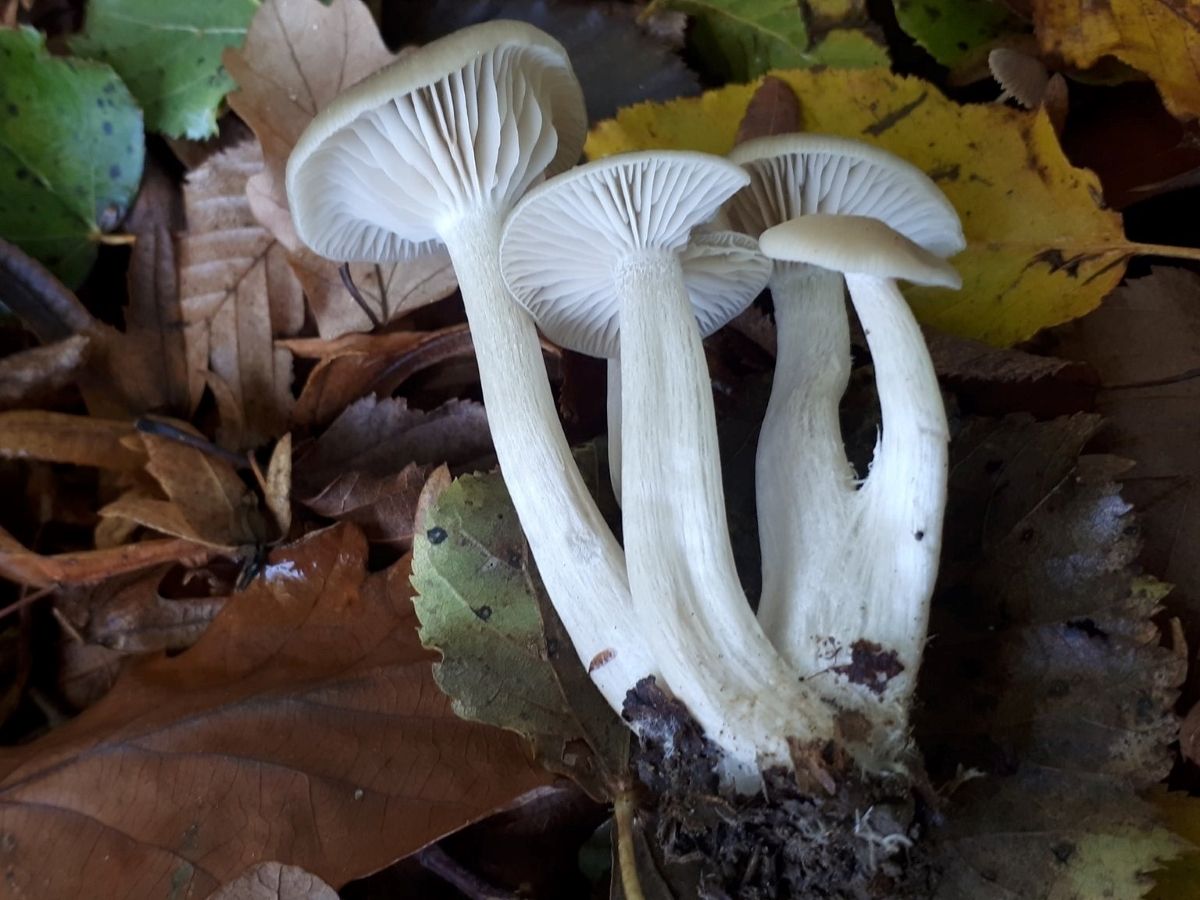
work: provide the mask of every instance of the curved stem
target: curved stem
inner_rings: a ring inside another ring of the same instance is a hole
[[[622,445],[621,422],[621,389],[620,362],[618,358],[607,360],[607,432],[610,479],[616,501],[620,506],[622,496],[621,489],[621,459]]]
[[[921,330],[894,281],[867,276],[847,275],[847,285],[870,347],[883,420],[883,432],[869,476],[860,494],[863,506],[862,540],[870,542],[876,562],[861,590],[869,601],[861,623],[860,638],[879,644],[885,651],[893,649],[903,670],[888,682],[886,694],[907,700],[914,689],[928,626],[929,604],[938,570],[947,485],[949,429],[936,375]]]
[[[1128,247],[1134,254],[1146,256],[1158,256],[1168,258],[1200,261],[1200,248],[1131,242]]]
[[[624,539],[630,584],[645,629],[667,682],[746,782],[756,778],[760,764],[788,764],[791,760],[788,737],[803,743],[831,738],[835,731],[829,711],[813,697],[766,639],[740,588],[727,528],[711,385],[698,328],[683,281],[679,258],[668,252],[646,252],[617,271],[616,286],[621,298],[621,342],[622,415],[625,446],[622,461]]]
[[[758,617],[780,653],[806,678],[829,667],[837,633],[844,621],[846,602],[845,541],[855,496],[854,473],[846,457],[839,421],[839,404],[848,383],[850,371],[850,336],[841,274],[805,264],[776,262],[771,284],[778,338],[778,352],[771,394],[761,430],[756,457],[756,487],[763,581]]]
[[[444,238],[458,278],[472,334],[488,421],[500,468],[546,589],[581,659],[610,705],[620,713],[627,692],[642,677],[659,673],[643,638],[632,605],[622,552],[586,488],[562,431],[532,319],[509,297],[499,269],[498,251],[501,222],[491,216],[464,222]]]

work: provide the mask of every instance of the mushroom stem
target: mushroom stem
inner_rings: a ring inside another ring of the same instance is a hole
[[[563,433],[549,385],[534,320],[509,297],[499,266],[499,243],[502,221],[495,216],[465,219],[445,233],[444,240],[457,275],[472,334],[488,422],[500,467],[544,584],[580,658],[610,705],[620,712],[627,692],[639,679],[658,672],[635,621],[622,552],[585,485]]]
[[[646,633],[652,636],[659,665],[670,686],[713,740],[725,750],[735,778],[755,778],[760,765],[791,764],[789,737],[803,745],[835,735],[831,713],[803,685],[770,644],[746,602],[737,575],[726,521],[711,384],[698,328],[683,281],[681,265],[675,252],[644,251],[617,268],[616,287],[622,300],[620,360],[625,451],[622,461],[624,539],[630,584]]]
[[[843,545],[855,492],[855,477],[846,457],[839,423],[839,404],[848,383],[850,371],[850,339],[841,273],[802,263],[776,262],[770,285],[775,302],[778,349],[772,388],[759,439],[756,461],[756,489],[762,562],[763,587],[758,610],[759,620],[783,656],[805,678],[829,666],[829,641],[844,621],[842,586],[847,548]]]
[[[907,702],[915,686],[928,626],[929,604],[938,570],[947,487],[949,430],[937,378],[921,330],[894,280],[865,275],[846,274],[848,288],[871,352],[884,427],[870,472],[861,494],[867,531],[887,565],[876,566],[863,594],[878,599],[868,605],[859,630],[861,637],[895,653],[903,670],[889,681],[886,694]]]
[[[607,361],[607,434],[610,481],[617,503],[621,503],[622,496],[621,483],[621,454],[622,450],[621,411],[622,398],[620,361],[618,357]]]

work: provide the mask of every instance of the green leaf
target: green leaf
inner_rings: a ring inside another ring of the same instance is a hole
[[[986,52],[999,37],[1021,30],[1021,25],[1003,4],[994,0],[894,0],[897,19],[902,28],[933,56],[941,64],[954,68],[982,62]]]
[[[798,0],[665,0],[665,6],[688,13],[693,19],[690,41],[717,77],[732,81],[747,81],[776,68],[805,68],[818,65],[846,67],[865,67],[888,64],[887,51],[864,32],[837,27],[838,21],[826,14],[842,13],[852,22],[858,13],[854,3],[846,4],[844,9],[826,9],[830,4],[823,4],[816,11],[822,18],[820,24],[827,32],[820,33],[810,27],[805,15],[813,10]]]
[[[137,190],[143,168],[144,142],[141,114],[121,79],[107,65],[79,60],[52,58],[46,51],[42,34],[28,29],[0,30],[0,236],[14,243],[49,267],[64,282],[73,287],[83,279],[96,256],[95,238],[121,221]]]
[[[90,0],[84,32],[71,41],[71,48],[79,55],[100,59],[111,64],[127,83],[145,111],[147,127],[173,137],[204,138],[216,132],[216,109],[225,95],[235,86],[220,62],[224,48],[240,46],[259,0]]]
[[[445,488],[420,516],[413,546],[413,583],[422,643],[444,654],[433,673],[440,688],[453,699],[454,711],[461,717],[514,730],[530,738],[545,766],[573,777],[587,791],[598,798],[607,797],[625,768],[630,734],[589,681],[549,603],[502,479],[495,474],[463,476]],[[593,452],[592,467],[599,465]]]

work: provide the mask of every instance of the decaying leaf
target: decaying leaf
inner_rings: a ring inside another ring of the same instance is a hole
[[[545,765],[570,775],[595,797],[609,797],[616,779],[624,772],[629,732],[596,693],[560,626],[547,631],[539,609],[544,591],[501,477],[493,476],[463,476],[423,504],[413,551],[413,582],[423,644],[441,651],[443,660],[434,667],[438,685],[453,698],[455,711],[462,717],[508,728],[530,737]]]
[[[70,42],[73,50],[80,56],[101,59],[112,65],[128,85],[146,114],[147,127],[174,137],[204,138],[216,132],[216,108],[232,85],[221,64],[222,49],[240,44],[257,0],[205,0],[204,4],[178,0],[89,0],[84,31]],[[184,44],[181,34],[192,38]]]
[[[229,604],[195,647],[175,658],[151,658],[129,668],[113,691],[87,712],[34,743],[0,752],[0,828],[20,838],[4,849],[8,890],[45,899],[126,897],[132,885],[143,895],[204,897],[264,859],[301,867],[333,886],[374,871],[546,783],[548,775],[533,765],[520,738],[458,719],[431,679],[431,654],[418,644],[405,563],[368,578],[364,571],[366,544],[355,529],[339,525],[272,553],[261,578]]]
[[[36,410],[20,410],[0,413],[0,457],[72,464],[121,471],[137,470],[146,462],[144,454],[127,446],[126,441],[134,436],[133,425],[127,422]]]
[[[1086,68],[1111,55],[1153,78],[1168,110],[1181,119],[1200,119],[1200,9],[1193,0],[1110,0],[1104,3],[1081,4],[1072,0],[1033,0],[1033,14],[1037,36],[1044,50],[1061,56],[1073,65]]]
[[[221,550],[231,550],[241,545],[256,543],[264,538],[265,528],[255,499],[228,462],[176,441],[152,434],[140,433],[139,437],[147,455],[146,471],[156,482],[162,496],[151,495],[138,486],[102,508],[98,513],[103,517],[124,519],[165,534],[183,538]],[[184,423],[176,423],[182,432],[199,434]]]
[[[42,34],[28,27],[14,30],[0,29],[0,147],[5,151],[0,166],[0,236],[13,242],[41,261],[66,283],[74,287],[84,278],[96,256],[96,239],[118,225],[136,192],[142,171],[144,148],[141,114],[121,79],[107,65],[83,60],[65,60],[48,55]]]
[[[298,426],[326,426],[352,403],[369,394],[388,396],[413,375],[444,361],[472,357],[474,352],[468,327],[466,323],[428,332],[391,332],[371,335],[353,334],[331,340],[309,339],[294,339],[278,342],[297,356],[319,360],[307,379],[293,411],[293,420]]]
[[[262,168],[262,158],[252,141],[222,152],[190,175],[184,190],[188,230],[179,243],[180,294],[184,320],[190,395],[193,408],[199,401],[206,383],[212,388],[221,416],[220,441],[228,447],[250,448],[285,433],[293,400],[291,393],[291,353],[273,344],[273,337],[295,334],[304,322],[302,290],[288,264],[284,248],[253,218],[245,193],[247,179]]]
[[[265,168],[251,178],[247,187],[255,215],[289,251],[289,259],[303,285],[322,337],[333,338],[349,332],[370,330],[372,323],[343,286],[335,264],[317,257],[300,243],[291,222],[284,186],[284,167],[293,145],[312,118],[340,92],[392,60],[365,5],[355,0],[334,0],[327,6],[317,0],[266,0],[253,17],[244,47],[226,51],[224,61],[240,89],[229,97],[230,106],[251,126],[261,144]],[[406,262],[382,266],[359,264],[350,266],[353,279],[377,319],[384,324],[404,312],[449,295],[457,285],[447,257],[441,250]]]
[[[1124,238],[1119,216],[1102,208],[1097,180],[1087,171],[1073,168],[1061,152],[1048,117],[990,105],[958,105],[926,82],[881,71],[832,70],[775,72],[797,92],[806,130],[843,135],[881,146],[924,169],[953,202],[962,219],[969,247],[952,261],[964,278],[961,292],[917,288],[905,293],[924,322],[949,332],[1003,346],[1027,338],[1044,327],[1074,318],[1093,308],[1120,280],[1126,259],[1139,249]],[[692,148],[725,155],[733,145],[736,130],[756,84],[730,86],[693,99],[631,107],[592,131],[586,151],[593,158],[627,150],[656,147]]]
[[[939,898],[1139,898],[1151,882],[1149,873],[1182,848],[1136,793],[1166,775],[1178,726],[1171,711],[1185,664],[1158,643],[1158,630],[1151,620],[1167,588],[1133,573],[1140,542],[1136,520],[1111,479],[1123,464],[1109,457],[1075,457],[1099,424],[1095,417],[1079,416],[1038,423],[1027,417],[972,421],[952,442],[950,490],[942,569],[921,682],[917,735],[935,779],[961,782],[947,799],[938,845],[944,872]]]
[[[27,586],[41,588],[56,584],[76,584],[91,583],[169,562],[198,565],[215,555],[213,550],[184,539],[149,540],[108,548],[47,555],[38,554],[25,547],[4,529],[0,527],[0,577]]]
[[[1190,646],[1200,645],[1200,559],[1194,549],[1200,545],[1200,423],[1197,414],[1200,392],[1200,276],[1180,269],[1154,268],[1150,276],[1134,280],[1116,290],[1093,314],[1055,330],[1050,349],[1060,356],[1089,363],[1100,375],[1096,407],[1109,423],[1096,446],[1136,461],[1133,469],[1122,477],[1123,493],[1136,505],[1145,537],[1145,566],[1176,587],[1166,601],[1169,610],[1181,614]]]
[[[325,882],[301,868],[274,862],[265,862],[253,865],[237,878],[210,895],[208,900],[338,900],[338,894]]]
[[[0,359],[0,410],[35,403],[72,382],[86,363],[89,342],[87,336],[77,335],[58,342],[18,352]]]
[[[940,63],[957,71],[981,69],[989,49],[998,39],[1021,30],[1021,23],[1002,0],[893,0],[899,25]]]

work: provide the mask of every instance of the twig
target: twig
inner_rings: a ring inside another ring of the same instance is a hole
[[[417,854],[417,859],[422,866],[455,888],[471,900],[518,900],[517,894],[496,888],[460,864],[436,844],[426,847]]]
[[[618,793],[614,800],[614,820],[616,833],[618,864],[625,900],[645,900],[638,874],[634,844],[634,824],[635,802],[633,792],[626,787]]]
[[[250,464],[247,458],[219,446],[203,438],[183,430],[171,424],[147,417],[141,417],[135,421],[134,426],[137,431],[177,442],[210,456],[224,460],[237,469],[249,468]]]
[[[355,284],[349,269],[349,263],[344,261],[338,269],[343,285],[368,318],[372,324],[373,328],[379,328],[383,324],[367,302]]]
[[[39,600],[51,594],[57,589],[57,585],[51,585],[40,589],[31,594],[25,595],[21,597],[17,600],[0,610],[0,620],[27,607]]]

